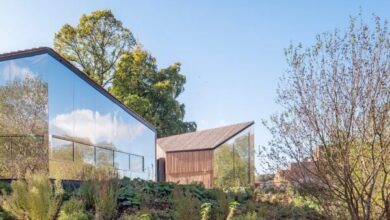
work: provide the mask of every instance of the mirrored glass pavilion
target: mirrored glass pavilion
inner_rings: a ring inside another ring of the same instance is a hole
[[[50,48],[40,48],[0,55],[0,177],[9,179],[22,177],[25,173],[39,170],[48,171],[51,178],[80,179],[86,171],[94,167],[115,168],[121,176],[155,180],[155,148],[156,132],[154,127],[146,121],[109,94],[106,90],[95,83],[86,75]]]

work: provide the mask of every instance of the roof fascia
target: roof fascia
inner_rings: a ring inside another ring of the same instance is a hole
[[[222,145],[233,138],[237,135],[253,125],[254,125],[254,121],[252,121],[252,122],[243,128],[233,134],[224,140],[223,140],[219,143],[214,146],[215,147],[207,148],[198,149],[180,150],[166,151],[166,153],[186,152],[195,151],[201,151],[214,150]]]

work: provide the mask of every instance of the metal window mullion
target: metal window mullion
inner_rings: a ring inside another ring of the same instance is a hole
[[[72,142],[72,159],[74,163],[75,161],[75,142]]]
[[[131,170],[131,154],[128,154],[129,161],[128,162],[128,168],[130,172]]]
[[[113,158],[112,164],[115,169],[115,150],[112,150],[113,154],[112,160]]]
[[[12,137],[10,137],[10,141],[11,155],[11,160],[12,168],[14,164],[12,163],[14,163],[13,152],[13,144]]]
[[[146,171],[145,170],[144,161],[144,156],[142,156],[142,172]]]
[[[96,151],[96,146],[93,146],[94,152],[94,166],[97,166],[97,159],[96,156],[97,158]]]
[[[252,165],[251,163],[252,161],[251,156],[252,158],[251,145],[251,138],[250,138],[251,136],[250,135],[252,134],[248,133],[248,170],[247,168],[248,172],[248,176],[249,186],[251,183],[251,167],[252,169],[251,165]]]
[[[235,167],[235,143],[233,143],[233,151],[232,149],[233,155],[233,178],[235,183],[237,184],[236,172]]]

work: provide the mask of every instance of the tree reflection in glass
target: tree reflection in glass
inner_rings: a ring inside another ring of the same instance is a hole
[[[48,169],[47,158],[47,146],[46,139],[48,131],[47,123],[48,115],[48,88],[47,83],[43,82],[39,77],[35,76],[24,76],[26,77],[9,79],[6,83],[0,86],[0,149],[0,157],[7,158],[0,161],[0,177],[5,178],[16,178],[23,177],[28,172],[34,172]]]
[[[14,59],[0,62],[0,178],[13,178],[22,177],[27,171],[48,170],[50,178],[73,179],[79,179],[95,167],[103,168],[107,167],[114,168],[114,161],[117,168],[122,169],[129,167],[130,161],[125,161],[125,156],[114,158],[114,151],[129,154],[141,155],[142,160],[134,160],[134,168],[125,170],[126,176],[135,176],[146,179],[154,179],[155,155],[155,135],[154,131],[132,115],[129,111],[123,108],[106,94],[98,89],[81,75],[74,72],[49,54],[37,55]],[[94,150],[99,146],[103,150]]]
[[[220,188],[242,186],[249,186],[253,179],[254,174],[253,147],[253,136],[251,128],[249,128],[234,137],[230,140],[214,150],[214,161],[213,165],[214,169],[213,180],[213,185]]]

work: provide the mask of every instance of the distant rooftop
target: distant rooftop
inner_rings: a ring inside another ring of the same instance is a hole
[[[214,149],[218,147],[242,131],[254,124],[254,121],[240,123],[221,127],[193,132],[176,135],[158,139],[157,144],[166,152],[182,151],[201,150],[205,150]]]

